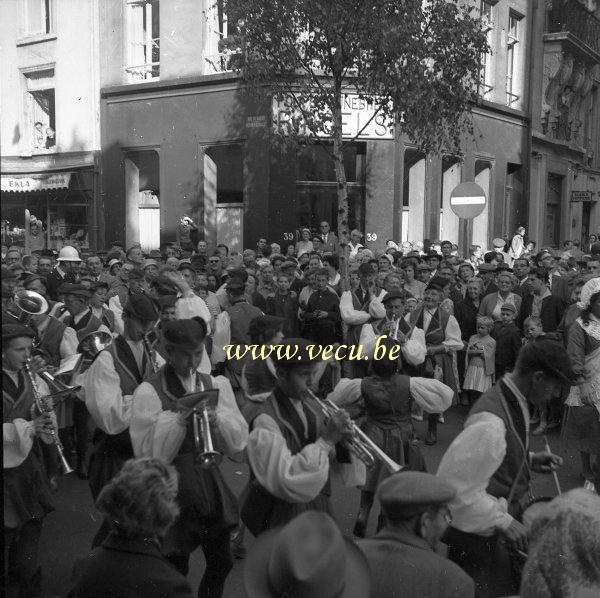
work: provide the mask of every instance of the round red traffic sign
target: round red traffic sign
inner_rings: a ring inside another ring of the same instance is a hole
[[[466,219],[470,219],[474,218],[483,212],[486,204],[486,196],[484,191],[480,186],[473,182],[467,182],[460,184],[453,189],[450,196],[450,204],[453,211],[459,218]]]

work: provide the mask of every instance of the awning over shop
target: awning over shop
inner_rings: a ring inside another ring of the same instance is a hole
[[[24,176],[12,176],[4,175],[0,177],[1,191],[6,192],[27,192],[43,190],[61,189],[69,187],[72,172],[61,172],[59,173],[52,173],[40,175]]]

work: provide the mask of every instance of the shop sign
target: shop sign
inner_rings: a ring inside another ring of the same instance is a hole
[[[72,172],[62,172],[43,175],[27,176],[22,177],[16,176],[0,176],[1,191],[24,192],[68,188]]]
[[[592,191],[586,190],[588,191],[575,190],[571,190],[571,202],[592,202]]]
[[[374,99],[362,98],[355,94],[343,94],[342,107],[342,134],[344,138],[371,139],[385,139],[394,140],[393,121],[383,114],[377,113],[377,107]],[[304,128],[302,134],[311,136],[306,127],[302,125],[303,118],[300,111],[294,107],[294,101],[290,98],[282,100],[273,99],[273,118],[275,127],[284,133],[287,127],[293,126],[298,130]],[[330,137],[330,131],[321,131],[317,134],[321,137]],[[311,107],[307,107],[304,112],[309,113]]]

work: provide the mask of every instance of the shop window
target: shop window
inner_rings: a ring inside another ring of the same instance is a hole
[[[480,7],[480,13],[483,29],[486,35],[486,39],[490,50],[486,53],[481,53],[480,60],[479,94],[482,98],[492,101],[494,85],[493,87],[494,76],[493,61],[494,57],[493,53],[494,49],[495,31],[495,1],[487,0],[481,0]]]
[[[27,36],[49,34],[53,32],[53,0],[23,0],[24,14],[24,29],[23,33]]]
[[[521,97],[522,61],[522,41],[521,37],[523,28],[523,18],[515,13],[511,11],[509,15],[509,20],[507,34],[507,63],[506,86],[506,105],[513,108],[519,108]]]
[[[296,211],[297,229],[307,227],[314,233],[318,232],[320,222],[325,220],[330,223],[332,229],[337,233],[338,210],[337,186],[333,162],[324,147],[319,144],[300,146],[297,153],[296,200]],[[356,228],[364,232],[365,214],[365,185],[366,143],[355,143],[344,148],[343,158],[347,181],[348,203],[348,224],[349,230]]]
[[[159,0],[127,0],[126,22],[128,34],[128,47],[126,72],[128,73],[130,82],[135,82],[158,79],[160,72],[160,38],[159,15]]]

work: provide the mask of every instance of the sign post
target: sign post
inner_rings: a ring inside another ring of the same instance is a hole
[[[452,211],[459,217],[459,229],[460,233],[459,246],[464,257],[468,255],[470,242],[469,227],[469,222],[482,213],[485,208],[487,200],[484,190],[480,186],[473,182],[466,182],[458,185],[453,189],[450,195],[450,203]]]

